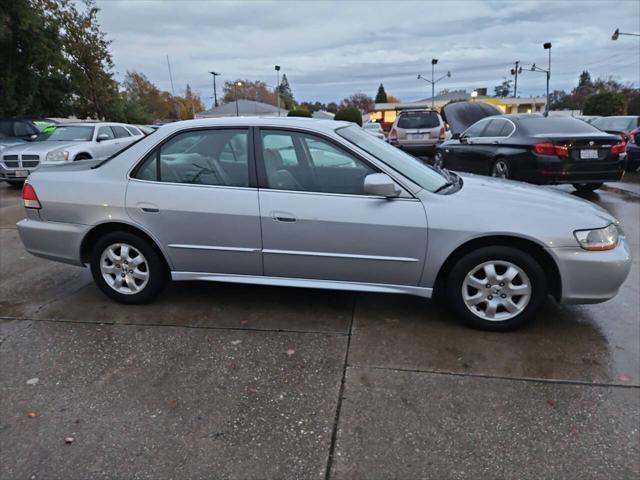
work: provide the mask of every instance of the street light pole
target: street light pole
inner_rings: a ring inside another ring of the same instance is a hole
[[[240,83],[239,81],[234,83],[235,98],[236,110],[236,116],[239,116],[238,97],[238,94],[237,87],[243,85],[241,81]]]
[[[280,82],[279,77],[280,67],[279,65],[275,65],[275,69],[277,73],[276,93],[277,99],[277,107],[278,117],[280,117]]]
[[[449,71],[441,77],[437,79],[434,78],[434,67],[436,63],[437,65],[438,60],[433,58],[431,62],[432,70],[431,81],[420,74],[417,75],[417,79],[426,81],[431,84],[432,94],[431,101],[432,99],[432,110],[435,110],[435,84],[444,79],[445,78],[451,78],[451,72]]]
[[[212,74],[213,78],[214,99],[214,108],[217,107],[218,107],[217,95],[216,84],[216,76],[222,75],[219,72],[211,71],[208,73]]]
[[[546,74],[546,97],[545,112],[545,116],[548,116],[549,112],[549,88],[551,68],[551,51],[552,43],[548,42],[543,44],[543,48],[548,50],[549,54],[548,55],[548,68]]]
[[[611,40],[618,40],[618,39],[620,35],[631,36],[640,36],[640,34],[638,33],[630,33],[620,32],[618,28],[614,31],[614,32],[611,38]]]

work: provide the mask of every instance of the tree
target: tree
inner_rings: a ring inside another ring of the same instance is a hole
[[[378,90],[375,99],[375,103],[386,103],[388,102],[388,98],[386,92],[382,83],[378,86]]]
[[[184,96],[182,97],[175,97],[174,101],[180,105],[179,114],[179,118],[183,120],[194,118],[195,114],[204,110],[204,106],[199,95],[193,93],[189,84],[187,84]]]
[[[390,103],[399,103],[400,101],[398,98],[392,95],[387,95],[387,102]]]
[[[302,108],[296,108],[298,109],[293,109],[289,111],[287,116],[290,117],[304,117],[309,118],[313,117],[312,116],[308,109]]]
[[[362,127],[362,114],[360,110],[354,106],[350,107],[344,107],[337,111],[335,115],[334,120],[342,120],[351,122],[356,123]]]
[[[335,102],[331,102],[326,105],[326,109],[327,111],[335,114],[338,110],[338,106]]]
[[[355,107],[363,113],[367,113],[371,111],[374,107],[374,103],[373,99],[365,94],[361,93],[357,93],[351,95],[343,100],[340,104],[340,108],[343,109],[350,107]]]
[[[500,97],[505,98],[509,96],[511,89],[511,85],[512,81],[511,80],[507,80],[505,79],[501,84],[494,87],[494,92],[496,97]]]
[[[573,110],[575,106],[573,98],[571,94],[567,94],[564,90],[555,90],[549,94],[549,110]]]
[[[238,99],[243,99],[261,102],[275,106],[277,98],[275,92],[271,91],[263,81],[252,81],[245,79],[235,79],[237,80],[225,82],[223,88],[223,103],[230,103],[235,101],[237,92]]]
[[[179,110],[169,92],[162,92],[151,82],[147,78],[144,74],[133,71],[127,71],[123,83],[124,88],[128,99],[139,104],[143,110],[156,119],[163,119],[180,117]]]
[[[294,108],[296,103],[288,80],[286,74],[284,74],[278,87],[278,91],[280,95],[281,101],[283,101],[286,109],[290,110]]]
[[[624,95],[618,92],[608,91],[604,91],[590,95],[585,101],[583,111],[584,115],[594,115],[607,116],[624,114],[626,109],[626,104]]]

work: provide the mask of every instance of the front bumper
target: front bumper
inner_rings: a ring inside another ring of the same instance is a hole
[[[560,272],[562,287],[561,301],[565,303],[580,304],[604,302],[614,297],[630,272],[632,261],[630,249],[624,237],[621,237],[617,247],[607,251],[588,251],[578,247],[566,247],[548,249],[555,258]]]
[[[87,225],[72,224],[43,221],[32,218],[26,218],[16,224],[20,237],[27,251],[34,255],[48,259],[70,264],[82,266],[83,264],[80,258],[80,248],[83,239],[91,227]]]

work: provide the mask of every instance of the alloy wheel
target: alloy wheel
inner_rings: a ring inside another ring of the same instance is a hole
[[[434,167],[438,169],[442,169],[444,165],[443,157],[442,153],[439,151],[435,153],[434,160]]]
[[[100,259],[100,271],[105,282],[114,290],[122,294],[129,295],[133,295],[142,291],[146,286],[149,280],[149,269],[147,261],[143,254],[136,248],[131,245],[124,243],[115,243],[107,247],[103,252]]]
[[[522,268],[510,262],[501,260],[495,260],[482,263],[468,272],[462,284],[462,297],[465,305],[473,314],[485,320],[492,321],[504,321],[512,319],[523,311],[530,302],[532,294],[532,286],[529,278]]]

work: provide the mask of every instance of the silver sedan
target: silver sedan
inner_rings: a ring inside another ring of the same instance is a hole
[[[97,285],[109,297],[124,304],[150,301],[169,280],[194,280],[410,294],[429,298],[436,294],[446,297],[458,317],[471,326],[495,330],[511,330],[531,319],[548,294],[565,303],[600,303],[614,297],[631,269],[630,251],[616,219],[595,205],[565,193],[515,182],[434,170],[350,123],[298,118],[239,118],[186,121],[167,125],[109,159],[44,167],[31,175],[22,193],[28,217],[16,224],[26,249],[35,255],[80,266],[89,265]]]

